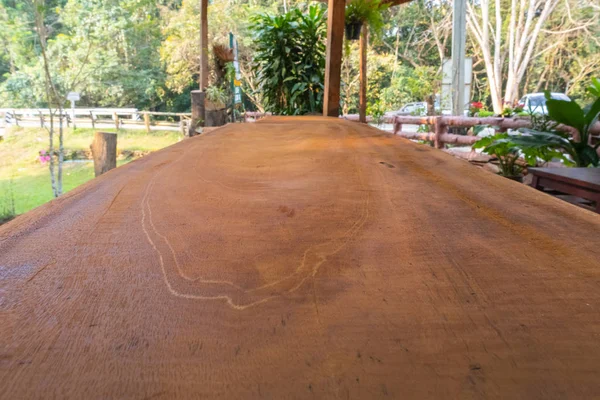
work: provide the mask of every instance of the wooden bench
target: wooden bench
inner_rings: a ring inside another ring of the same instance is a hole
[[[532,174],[533,178],[531,186],[539,190],[548,189],[552,189],[564,193],[590,200],[595,202],[595,211],[600,214],[600,168],[529,168],[528,171]]]

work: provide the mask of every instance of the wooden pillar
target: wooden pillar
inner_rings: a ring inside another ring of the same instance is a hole
[[[113,112],[113,118],[115,125],[116,130],[118,131],[120,127],[120,122],[118,114],[115,112]]]
[[[95,174],[96,177],[116,167],[117,134],[104,132],[95,132],[94,140],[90,146],[93,158]]]
[[[340,89],[342,56],[344,33],[345,5],[345,0],[328,0],[327,48],[326,59],[325,82],[324,105],[324,116],[338,117],[340,106]]]
[[[201,4],[201,22],[200,41],[201,47],[200,62],[201,66],[200,77],[200,90],[204,92],[208,85],[208,23],[207,12],[208,0],[200,0]]]
[[[194,136],[196,133],[196,128],[204,125],[205,119],[205,93],[200,90],[191,91],[191,98],[192,102],[191,109],[192,115],[190,123],[188,127],[188,136]]]
[[[359,78],[360,83],[359,106],[359,122],[363,123],[367,122],[366,114],[367,102],[367,58],[368,36],[368,27],[365,23],[362,27],[360,39],[360,58],[359,67],[360,71]]]
[[[453,18],[452,41],[452,105],[453,115],[464,116],[464,110],[465,102],[469,100],[465,98],[465,70],[466,28],[466,20],[467,4],[466,0],[453,0]]]

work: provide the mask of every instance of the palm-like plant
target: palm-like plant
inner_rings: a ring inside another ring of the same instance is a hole
[[[324,17],[325,10],[319,5],[311,5],[305,14],[296,8],[282,15],[276,16],[261,14],[252,19],[254,36],[257,48],[254,60],[254,66],[267,110],[276,114],[295,115],[310,113],[321,113],[323,105],[323,91],[324,81],[326,21]]]

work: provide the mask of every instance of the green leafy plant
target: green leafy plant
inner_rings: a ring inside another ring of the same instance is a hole
[[[375,35],[379,35],[382,31],[384,26],[384,20],[381,12],[388,8],[390,4],[384,3],[380,0],[353,0],[346,6],[345,17],[345,21],[346,25],[351,24],[363,24],[368,26]]]
[[[494,116],[494,115],[493,111],[490,111],[483,109],[477,112],[476,116],[482,118],[486,117],[490,117]]]
[[[385,107],[382,103],[381,101],[376,101],[367,105],[367,115],[369,115],[373,118],[373,122],[374,122],[378,125],[382,125],[385,113]]]
[[[311,5],[305,14],[298,9],[294,9],[284,14],[276,16],[261,14],[252,19],[252,27],[256,48],[253,67],[261,90],[266,111],[286,115],[297,115],[322,112],[324,79],[326,22],[324,15],[324,8],[319,5]]]
[[[564,160],[570,161],[579,167],[598,166],[600,161],[597,151],[600,144],[594,146],[590,145],[591,128],[598,119],[600,112],[600,98],[599,94],[600,84],[595,78],[589,91],[596,99],[584,110],[574,101],[552,99],[549,92],[546,92],[548,115],[553,122],[551,125],[547,123],[540,129],[521,128],[522,135],[512,137],[514,144],[523,149],[543,153],[552,154],[565,153],[569,158],[562,156]],[[565,132],[557,130],[558,123],[574,128],[575,132]]]
[[[228,100],[228,96],[225,89],[217,86],[208,86],[205,91],[206,96],[206,100],[211,103],[216,107],[223,108],[226,104]]]
[[[506,133],[500,133],[495,135],[483,138],[477,141],[473,146],[474,149],[481,148],[483,152],[497,157],[499,164],[501,175],[511,178],[519,177],[522,173],[523,167],[517,163],[519,156],[519,148],[512,142],[512,138]]]
[[[600,98],[600,80],[597,78],[592,78],[592,81],[590,85],[587,90],[593,96],[597,98]]]

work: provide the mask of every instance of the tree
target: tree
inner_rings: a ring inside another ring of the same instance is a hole
[[[468,24],[469,30],[479,47],[484,61],[494,112],[498,114],[502,112],[505,103],[511,104],[518,98],[519,88],[532,59],[538,56],[534,52],[543,28],[559,0],[493,0],[482,0],[468,2]]]

